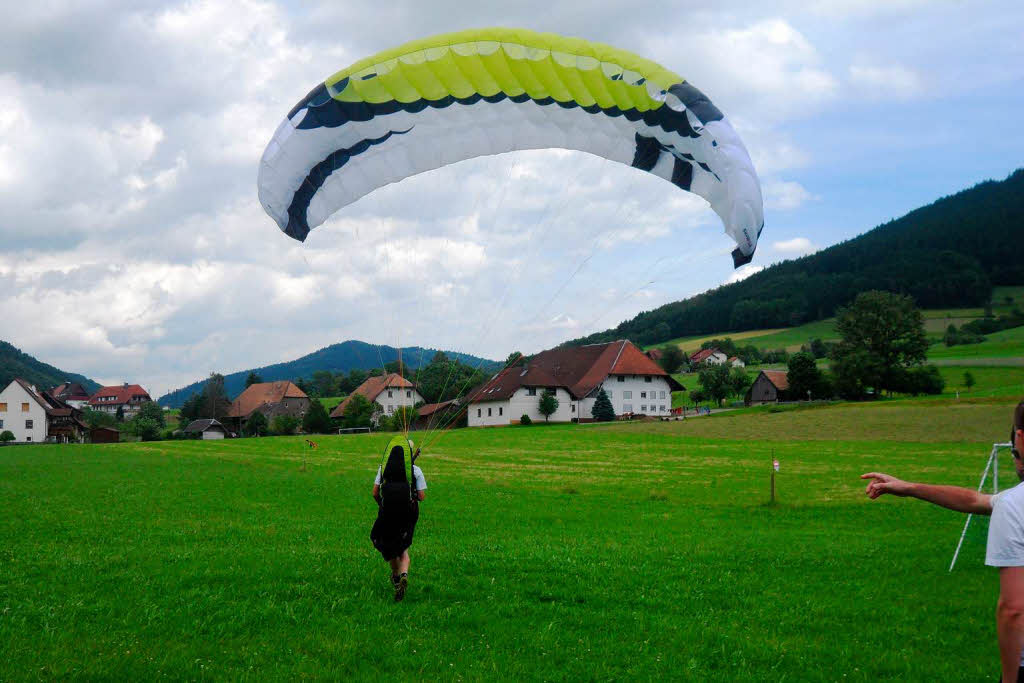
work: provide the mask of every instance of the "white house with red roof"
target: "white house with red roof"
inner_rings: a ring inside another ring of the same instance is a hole
[[[357,394],[364,396],[368,401],[376,403],[381,406],[381,412],[390,415],[402,407],[411,407],[424,400],[417,390],[415,384],[411,382],[397,373],[390,373],[386,375],[369,377],[358,387],[330,413],[330,417],[338,418],[343,416],[353,396]]]
[[[90,397],[87,404],[90,409],[115,414],[119,408],[123,408],[123,414],[126,420],[134,416],[138,411],[141,405],[152,400],[150,396],[140,385],[124,383],[123,385],[103,387]]]
[[[725,353],[716,348],[702,349],[691,356],[690,361],[691,365],[695,367],[702,364],[707,365],[720,365],[728,362],[729,360]]]
[[[518,424],[525,413],[533,421],[545,419],[539,410],[539,400],[545,388],[553,391],[559,405],[549,422],[592,421],[592,408],[601,389],[605,390],[617,415],[669,415],[672,407],[672,391],[683,390],[683,386],[627,339],[609,343],[555,349],[543,352],[522,363],[504,369],[469,395],[468,422],[469,427]]]
[[[83,437],[86,427],[81,421],[79,411],[48,393],[40,390],[30,383],[20,378],[16,378],[0,392],[0,432],[9,431],[15,436],[14,441],[23,443],[58,442],[80,442]]]

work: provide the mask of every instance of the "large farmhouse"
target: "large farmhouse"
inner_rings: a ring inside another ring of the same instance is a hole
[[[729,360],[725,353],[714,347],[709,349],[702,349],[695,353],[690,358],[690,362],[693,367],[701,365],[720,365],[728,362]]]
[[[381,406],[381,410],[389,416],[402,407],[412,407],[424,400],[417,390],[415,385],[397,373],[390,373],[386,375],[369,377],[330,413],[330,417],[339,418],[343,416],[354,395],[361,395],[371,402],[375,402]]]
[[[82,442],[86,426],[81,420],[81,412],[49,393],[39,390],[28,382],[16,377],[0,394],[0,432],[9,431],[14,435],[15,442]]]
[[[255,383],[246,388],[234,401],[228,410],[227,417],[229,425],[237,431],[241,431],[249,417],[256,412],[260,412],[269,421],[280,415],[290,415],[300,419],[305,415],[311,403],[307,394],[289,380],[263,383]]]
[[[140,385],[124,383],[124,385],[103,387],[89,398],[87,406],[93,410],[115,414],[120,408],[125,419],[129,419],[135,415],[143,404],[152,400],[150,396]]]
[[[551,390],[558,401],[558,409],[548,420],[558,422],[591,421],[593,405],[601,389],[605,390],[617,415],[669,415],[672,407],[671,392],[685,388],[628,340],[608,343],[555,349],[543,352],[521,364],[504,369],[469,395],[468,426],[480,426],[518,424],[524,414],[534,421],[545,419],[539,410],[539,400],[545,389]]]

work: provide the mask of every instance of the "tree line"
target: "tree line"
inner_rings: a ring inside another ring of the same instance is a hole
[[[993,285],[1024,284],[1024,265],[1008,246],[1017,243],[1020,225],[1024,224],[1024,170],[1018,170],[1004,181],[984,183],[921,208],[862,235],[808,256],[776,264],[739,282],[719,287],[691,298],[644,312],[610,330],[573,340],[566,345],[598,343],[626,338],[645,345],[685,336],[776,327],[788,327],[830,317],[852,302],[861,291],[882,290],[912,297],[923,308],[984,306],[989,300]]]

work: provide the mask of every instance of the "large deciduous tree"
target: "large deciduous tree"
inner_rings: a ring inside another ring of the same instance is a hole
[[[789,359],[787,376],[789,385],[788,391],[792,400],[803,400],[817,396],[820,398],[819,392],[822,384],[822,376],[811,353],[807,352],[794,353]]]
[[[910,297],[883,291],[870,291],[859,294],[851,305],[839,310],[835,327],[843,340],[833,350],[833,370],[837,388],[846,398],[861,398],[869,387],[877,393],[899,390],[908,369],[920,365],[925,359],[928,346],[922,315]]]

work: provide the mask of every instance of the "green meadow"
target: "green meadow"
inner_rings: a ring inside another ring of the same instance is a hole
[[[979,680],[997,676],[994,618],[998,576],[983,565],[985,520],[973,523],[955,573],[947,568],[965,518],[914,500],[866,500],[859,474],[872,469],[942,483],[976,486],[993,440],[1003,440],[1016,397],[996,395],[775,410],[759,408],[671,423],[535,426],[453,431],[435,437],[420,461],[430,484],[412,551],[411,589],[405,603],[392,603],[387,568],[367,540],[375,509],[369,493],[385,434],[321,437],[318,450],[307,450],[301,437],[77,446],[7,447],[0,451],[0,679],[347,679],[766,680]],[[776,504],[768,504],[771,457],[780,459]],[[1006,486],[1012,472],[1006,455],[1001,473]]]

